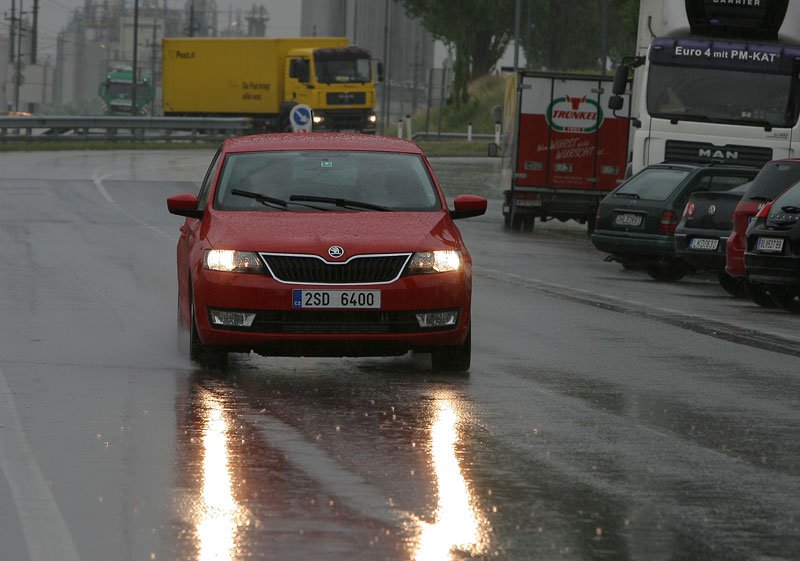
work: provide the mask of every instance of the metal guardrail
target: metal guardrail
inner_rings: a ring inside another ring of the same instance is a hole
[[[466,140],[468,137],[468,133],[462,133],[444,132],[440,133],[434,132],[417,132],[412,134],[412,140],[425,139],[437,139],[440,137],[446,140],[462,139]],[[472,140],[481,139],[494,140],[495,136],[494,134],[480,133],[472,133]]]
[[[129,141],[185,141],[196,142],[221,140],[228,137],[241,135],[252,131],[252,120],[245,118],[146,117],[110,116],[0,116],[0,143],[7,141],[65,141],[72,140]]]

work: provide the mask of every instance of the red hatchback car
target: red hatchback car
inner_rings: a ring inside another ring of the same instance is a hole
[[[190,358],[202,363],[224,364],[229,352],[253,352],[275,356],[392,356],[412,351],[431,352],[433,369],[467,371],[471,355],[471,257],[453,220],[484,214],[487,199],[469,195],[458,195],[450,211],[424,153],[412,142],[382,137],[327,133],[291,133],[228,138],[214,157],[198,194],[182,194],[167,198],[169,212],[186,217],[177,246],[178,298],[178,327],[187,334]]]

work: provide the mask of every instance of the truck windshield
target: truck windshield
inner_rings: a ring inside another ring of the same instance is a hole
[[[103,95],[109,98],[131,98],[132,94],[131,83],[126,83],[113,82],[105,84]],[[150,93],[150,89],[149,85],[143,84],[139,84],[137,91],[137,99],[141,100],[149,97]]]
[[[315,59],[315,69],[317,81],[321,83],[367,83],[371,81],[371,67],[369,58],[362,58],[346,57],[336,58],[326,57]]]

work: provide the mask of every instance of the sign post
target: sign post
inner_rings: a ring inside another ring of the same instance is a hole
[[[308,105],[302,104],[297,104],[291,110],[289,116],[290,125],[293,132],[312,132],[313,128],[313,111]]]

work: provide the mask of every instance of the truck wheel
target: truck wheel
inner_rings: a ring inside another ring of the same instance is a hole
[[[518,232],[522,229],[523,225],[523,216],[519,214],[514,214],[512,224],[512,231],[517,232]]]
[[[532,215],[527,216],[523,216],[522,225],[522,231],[530,233],[534,230],[536,216]]]

